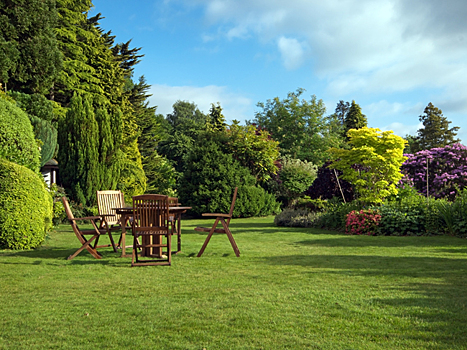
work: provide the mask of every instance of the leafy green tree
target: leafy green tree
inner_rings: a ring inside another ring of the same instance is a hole
[[[229,151],[232,153],[234,158],[239,161],[241,165],[248,168],[257,181],[264,182],[268,180],[271,174],[275,174],[277,170],[276,162],[279,157],[279,153],[278,142],[272,139],[268,131],[259,129],[253,125],[241,126],[238,121],[234,121],[227,131],[227,143]]]
[[[414,153],[418,151],[434,148],[438,148],[460,142],[460,140],[456,138],[458,127],[449,128],[450,121],[448,121],[446,117],[443,116],[442,111],[430,102],[424,110],[424,114],[419,117],[420,122],[422,122],[424,127],[418,130],[418,134],[415,140],[413,148]]]
[[[351,129],[359,129],[365,127],[367,127],[367,119],[365,115],[361,113],[361,107],[353,100],[347,113],[345,116],[344,123],[345,135],[347,135],[348,131]]]
[[[62,55],[58,46],[54,30],[57,24],[58,15],[55,6],[55,0],[10,0],[0,2],[0,82],[9,90],[43,93],[48,93],[61,69],[62,65]]]
[[[405,134],[407,135],[403,138],[407,141],[407,143],[404,149],[404,154],[412,154],[418,152],[417,137],[413,135]]]
[[[391,131],[382,132],[378,129],[364,127],[359,129],[352,129],[348,132],[351,149],[331,149],[334,161],[329,167],[341,170],[343,173],[342,178],[350,182],[355,188],[359,195],[359,200],[365,203],[380,203],[387,197],[398,192],[396,186],[398,182],[403,176],[399,169],[407,157],[402,156],[406,141],[402,138],[396,135]]]
[[[150,86],[145,81],[144,76],[139,79],[139,84],[133,84],[131,101],[133,101],[134,108],[140,133],[138,140],[138,145],[142,158],[142,162],[147,181],[147,187],[146,192],[151,193],[164,194],[172,196],[176,196],[176,183],[178,175],[173,167],[166,157],[158,154],[157,150],[157,146],[160,141],[167,138],[167,132],[164,126],[166,122],[161,114],[156,114],[156,107],[148,107],[147,97],[151,96],[146,93]]]
[[[327,150],[332,146],[337,147],[343,142],[340,134],[335,130],[324,115],[326,110],[322,100],[317,100],[316,96],[312,96],[310,102],[300,98],[304,91],[298,88],[296,92],[290,92],[286,99],[281,100],[277,97],[272,100],[268,100],[266,104],[262,103],[256,105],[262,110],[257,112],[253,121],[256,124],[267,130],[275,140],[279,141],[280,150],[282,155],[286,155],[290,157],[308,161],[318,165],[323,163],[329,156]]]
[[[293,207],[300,195],[310,187],[317,176],[317,167],[310,162],[284,157],[286,158],[281,159],[280,169],[277,176],[270,180],[268,186],[278,199],[285,206]]]
[[[207,116],[200,111],[195,104],[185,101],[177,101],[173,106],[173,112],[167,115],[166,119],[168,132],[167,138],[159,143],[157,149],[159,154],[164,156],[172,162],[177,172],[183,172],[183,157],[189,153],[195,142],[202,133],[206,132]]]

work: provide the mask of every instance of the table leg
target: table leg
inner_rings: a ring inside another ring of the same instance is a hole
[[[125,215],[121,215],[121,219],[120,217],[121,223],[122,232],[121,237],[121,246],[122,252],[121,257],[126,257],[126,217]]]

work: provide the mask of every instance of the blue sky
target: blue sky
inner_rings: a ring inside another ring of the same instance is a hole
[[[254,119],[257,103],[278,97],[283,100],[289,92],[302,88],[306,90],[303,96],[308,100],[314,95],[323,100],[327,108],[327,114],[332,114],[339,100],[356,101],[368,119],[368,126],[393,131],[398,135],[415,134],[420,127],[419,117],[429,102],[442,110],[445,117],[452,122],[450,126],[459,126],[458,138],[467,143],[467,2],[463,0],[330,0],[324,1],[306,0],[93,0],[94,6],[91,16],[99,12],[106,18],[101,21],[101,27],[106,31],[111,30],[119,43],[132,39],[132,47],[142,47],[141,51],[145,56],[135,69],[135,78],[144,75],[151,88],[150,104],[158,107],[157,112],[165,115],[171,112],[173,103],[179,100],[194,102],[204,112],[208,112],[212,103],[220,103],[229,122],[235,119],[242,121]]]

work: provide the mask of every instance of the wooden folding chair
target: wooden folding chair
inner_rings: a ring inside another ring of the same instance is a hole
[[[86,249],[92,255],[97,259],[101,259],[101,254],[97,252],[97,248],[107,247],[112,246],[115,253],[117,250],[112,237],[108,229],[108,225],[103,225],[103,228],[98,228],[96,221],[105,221],[105,217],[99,216],[94,216],[78,218],[74,218],[73,214],[71,211],[68,201],[66,197],[62,197],[62,201],[69,221],[75,234],[82,245],[74,254],[70,255],[67,259],[70,260],[77,256],[82,250]],[[83,221],[87,220],[91,222],[93,229],[84,230],[79,228],[76,221]],[[110,239],[111,244],[105,245],[98,245],[99,238],[103,235],[108,235]],[[86,239],[85,235],[86,236],[93,236],[89,239]],[[93,246],[91,243],[95,241]]]
[[[196,227],[195,231],[205,232],[209,232],[209,233],[202,247],[197,256],[198,258],[202,255],[214,232],[217,233],[225,233],[227,236],[237,257],[240,257],[240,252],[229,228],[229,224],[232,217],[234,207],[237,195],[237,186],[234,191],[233,197],[229,213],[228,214],[214,213],[203,213],[202,216],[212,217],[216,217],[214,224],[211,228],[200,227]],[[218,229],[217,226],[220,221],[223,228]]]
[[[121,215],[117,214],[115,208],[124,208],[125,206],[124,196],[122,192],[118,190],[105,190],[96,192],[99,215],[101,216],[105,216],[106,221],[101,221],[101,227],[99,228],[104,228],[102,225],[107,225],[108,229],[112,232],[117,231],[121,232],[123,225],[127,230],[131,229],[131,227],[127,227],[128,221],[124,222],[121,222]],[[120,234],[118,245],[120,248],[121,244],[122,236]]]
[[[163,265],[171,265],[171,232],[169,228],[169,207],[168,196],[153,194],[133,196],[133,220],[132,224],[133,242],[132,266]],[[140,256],[137,251],[138,247],[142,250]],[[166,248],[166,252],[162,252],[162,248]],[[137,240],[141,236],[141,243]],[[162,242],[165,236],[166,243]]]

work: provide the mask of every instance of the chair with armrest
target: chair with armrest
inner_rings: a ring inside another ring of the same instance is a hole
[[[196,227],[194,231],[205,232],[209,232],[207,237],[202,247],[197,256],[200,257],[203,253],[213,234],[214,233],[225,233],[227,236],[237,257],[240,257],[240,252],[229,228],[230,221],[232,216],[237,195],[238,188],[236,186],[235,188],[231,205],[230,210],[228,214],[216,213],[203,213],[202,216],[207,217],[216,217],[215,222],[211,228],[201,227]],[[216,228],[220,221],[222,228]]]
[[[169,228],[169,207],[168,196],[153,194],[133,196],[133,220],[132,224],[133,242],[132,266],[163,265],[171,265],[171,231]],[[165,254],[162,254],[162,248],[166,248]],[[137,249],[142,249],[139,255]],[[141,238],[140,242],[137,238]]]
[[[96,192],[99,215],[105,216],[106,221],[101,221],[101,225],[107,225],[108,229],[112,232],[117,231],[121,232],[123,226],[129,230],[132,228],[128,226],[128,219],[123,223],[121,222],[122,218],[120,214],[117,214],[115,208],[124,208],[125,206],[124,196],[122,192],[118,190],[104,190]],[[121,246],[121,235],[117,246]]]
[[[66,197],[62,197],[62,202],[64,206],[67,217],[76,236],[82,245],[74,254],[70,255],[67,259],[70,260],[77,256],[82,250],[86,249],[93,256],[97,259],[102,259],[101,254],[97,252],[97,248],[107,247],[112,246],[115,253],[117,250],[114,241],[107,224],[97,226],[97,221],[105,221],[105,216],[95,216],[76,218],[73,215]],[[77,224],[78,221],[83,221],[85,220],[90,221],[93,227],[93,229],[82,230]],[[103,235],[108,235],[110,240],[110,244],[104,245],[98,245],[99,238]],[[92,236],[87,240],[86,236]],[[92,245],[93,241],[95,245]]]

